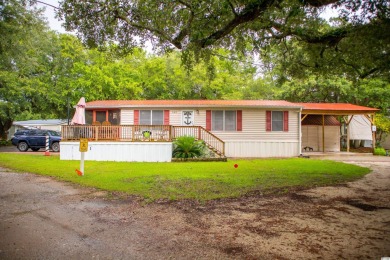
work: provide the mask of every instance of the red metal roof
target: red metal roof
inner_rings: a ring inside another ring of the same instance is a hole
[[[346,111],[367,112],[370,112],[368,111],[374,112],[379,111],[379,109],[361,106],[347,103],[294,103],[303,107],[303,112],[305,112],[305,110],[316,110],[337,111],[341,111],[339,112]]]
[[[136,107],[251,107],[274,108],[295,108],[299,109],[301,105],[282,100],[101,100],[88,102],[87,101],[86,108],[113,108]]]
[[[302,125],[321,125],[323,124],[322,119],[322,115],[309,115],[305,117],[306,118],[302,121]],[[324,118],[324,125],[329,126],[340,126],[341,124],[336,118],[336,117],[329,115],[325,115]]]
[[[367,107],[344,103],[294,103],[282,100],[98,100],[86,103],[86,108],[115,108],[138,107],[158,107],[162,108],[167,107],[187,107],[191,108],[202,107],[210,108],[215,107],[232,107],[267,108],[302,108],[302,114],[341,114],[345,115],[352,114],[357,114],[374,113],[380,110],[379,109]]]

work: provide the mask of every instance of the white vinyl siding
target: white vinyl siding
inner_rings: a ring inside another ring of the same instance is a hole
[[[242,110],[242,131],[210,131],[225,142],[225,147],[226,155],[230,157],[290,157],[299,155],[299,129],[300,121],[298,109],[293,110],[289,110],[288,132],[280,131],[266,131],[266,109],[247,109],[237,108],[230,111]],[[181,126],[182,114],[182,110],[194,110],[194,126],[200,126],[206,129],[206,108],[200,109],[176,108],[170,111],[170,125]],[[121,119],[123,124],[133,124],[133,110],[122,110]],[[224,108],[214,109],[217,110],[224,110]],[[279,111],[286,111],[286,109],[280,109]],[[275,108],[271,111],[277,111]]]
[[[242,109],[242,131],[237,132],[235,131],[210,131],[213,133],[224,141],[237,141],[258,140],[265,141],[269,140],[281,142],[286,141],[299,141],[299,126],[300,122],[299,117],[299,110],[293,111],[289,111],[289,115],[288,126],[289,131],[286,132],[282,131],[266,131],[266,110],[260,109],[252,109],[248,110]],[[206,118],[206,112],[202,111],[199,120],[205,124]]]
[[[134,121],[134,110],[130,109],[121,109],[121,116],[120,114],[121,121],[121,125],[133,125]]]
[[[194,123],[193,121],[193,126],[201,126],[205,127],[205,111],[189,108],[191,109],[174,110],[170,110],[170,125],[177,126],[185,126],[183,123],[183,111],[192,111],[193,113],[193,117]]]
[[[298,131],[300,122],[298,119],[299,115],[299,111],[289,111],[289,131],[287,132],[280,131],[276,132],[266,132],[266,109],[252,109],[248,110],[242,109],[242,131],[236,132],[238,131],[211,131],[224,141],[257,140],[274,140],[283,141],[287,140],[294,141],[298,141],[299,139]],[[121,118],[121,125],[132,125],[134,121],[134,114],[133,110],[122,109]],[[203,110],[195,111],[194,116],[195,121],[193,125],[198,126],[206,127],[206,109]],[[172,110],[170,113],[170,125],[181,126],[181,110]]]
[[[170,110],[170,125],[179,126],[181,126],[182,115],[182,111],[180,110]]]

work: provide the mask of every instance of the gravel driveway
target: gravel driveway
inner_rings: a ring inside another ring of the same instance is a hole
[[[97,190],[78,187],[74,185],[60,182],[51,178],[38,176],[26,173],[16,173],[0,167],[0,259],[196,259],[335,259],[339,258],[352,259],[378,259],[382,256],[390,256],[390,157],[360,157],[338,158],[372,168],[373,172],[358,181],[335,187],[323,187],[277,196],[258,196],[229,200],[219,200],[200,205],[192,201],[144,203],[136,198],[123,198]]]

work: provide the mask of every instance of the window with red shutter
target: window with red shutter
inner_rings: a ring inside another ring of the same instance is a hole
[[[139,110],[134,110],[134,125],[139,125]]]
[[[206,130],[211,131],[211,110],[206,110]]]
[[[271,111],[266,111],[266,131],[271,131],[272,129],[272,124],[271,119],[272,121]]]
[[[164,110],[164,125],[169,125],[170,123],[170,111],[168,110]]]
[[[242,131],[242,110],[237,110],[237,131]]]
[[[289,120],[289,113],[288,111],[284,111],[283,120],[283,131],[289,131],[289,126],[288,128]]]

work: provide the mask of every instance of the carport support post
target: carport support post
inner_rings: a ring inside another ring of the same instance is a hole
[[[351,121],[352,121],[354,115],[352,115],[348,120],[348,116],[346,121],[347,127],[347,152],[351,151],[350,150],[350,130],[349,126]]]
[[[324,154],[325,150],[325,135],[324,130],[325,132],[325,123],[324,114],[322,114],[322,151]]]
[[[347,122],[347,152],[351,151],[350,150],[350,135],[349,122]]]
[[[373,153],[375,152],[376,144],[376,128],[374,132],[375,118],[375,114],[372,114],[371,119],[372,119],[371,122],[372,138],[372,143]]]

